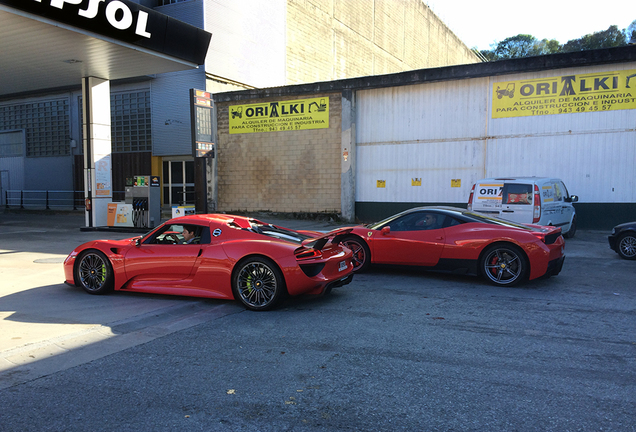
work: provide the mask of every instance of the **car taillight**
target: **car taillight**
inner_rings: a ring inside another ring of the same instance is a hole
[[[532,234],[538,238],[543,242],[545,243],[545,233],[539,232],[532,232]]]
[[[297,251],[296,256],[296,258],[300,260],[305,259],[319,258],[322,257],[322,253],[320,250],[312,249],[308,249],[301,252]]]
[[[540,220],[541,216],[541,199],[539,190],[537,185],[535,183],[534,188],[534,194],[533,215],[533,223],[537,223]]]
[[[473,186],[470,193],[467,207],[468,211],[472,211],[473,198],[475,187],[475,185],[473,185]]]

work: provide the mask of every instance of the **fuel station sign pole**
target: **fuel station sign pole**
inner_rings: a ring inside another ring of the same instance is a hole
[[[193,154],[195,161],[195,177],[196,211],[200,213],[208,213],[216,211],[217,196],[216,179],[216,148],[215,144],[216,126],[216,117],[214,113],[214,106],[211,93],[202,90],[190,89],[190,99]]]

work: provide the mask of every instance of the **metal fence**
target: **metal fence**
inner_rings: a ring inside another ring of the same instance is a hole
[[[53,190],[6,190],[3,197],[0,201],[5,208],[36,209],[71,209],[76,210],[85,208],[85,191]],[[178,205],[195,204],[195,191],[185,192],[186,201],[178,203]],[[124,202],[125,198],[125,191],[112,191],[112,202]]]
[[[5,190],[4,203],[5,208],[36,209],[84,209],[85,203],[84,191],[52,190]],[[113,200],[119,199],[123,200],[125,192],[113,191]]]

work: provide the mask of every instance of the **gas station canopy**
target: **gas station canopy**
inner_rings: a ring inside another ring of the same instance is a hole
[[[210,40],[211,34],[203,30],[126,0],[0,0],[0,57],[2,64],[0,71],[0,96],[19,95],[43,89],[71,87],[80,85],[82,78],[90,76],[108,80],[112,80],[191,69],[204,63]]]

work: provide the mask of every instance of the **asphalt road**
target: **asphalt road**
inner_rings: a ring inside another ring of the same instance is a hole
[[[0,214],[0,431],[170,431],[174,430],[233,431],[629,431],[636,431],[636,288],[633,278],[636,262],[623,261],[607,247],[606,232],[581,231],[566,243],[566,261],[561,275],[512,288],[494,287],[477,278],[392,268],[377,268],[356,277],[350,285],[334,290],[329,297],[291,299],[274,312],[249,312],[233,302],[122,293],[94,297],[60,283],[61,261],[72,247],[89,238],[104,237],[104,233],[78,232],[76,217]],[[276,221],[294,228],[328,228],[329,224],[306,221]],[[107,233],[118,239],[128,235]]]

